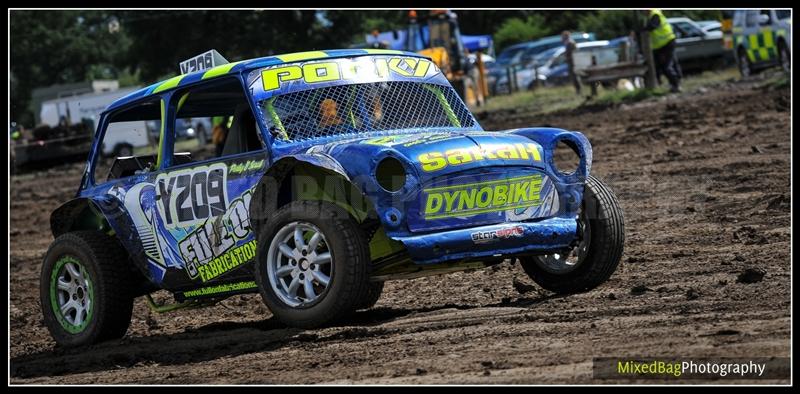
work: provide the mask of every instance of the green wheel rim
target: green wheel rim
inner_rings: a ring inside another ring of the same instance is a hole
[[[50,299],[53,312],[60,324],[68,333],[75,334],[82,332],[92,320],[95,305],[94,300],[94,290],[92,282],[86,269],[77,258],[70,256],[63,256],[57,260],[51,272],[50,289]]]

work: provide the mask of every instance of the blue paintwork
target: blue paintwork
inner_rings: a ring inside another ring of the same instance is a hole
[[[229,74],[245,74],[252,70],[277,65],[298,62],[296,61],[284,61],[277,57],[286,55],[277,55],[246,60],[239,63],[232,67]],[[168,80],[164,80],[153,84],[149,86],[136,91],[117,100],[110,104],[107,110],[113,110],[152,95],[154,90]],[[304,59],[303,61],[341,58],[350,57],[367,56],[371,55],[368,50],[360,49],[337,49],[321,51],[328,56]],[[177,86],[168,90],[181,88],[201,80],[205,71],[198,71],[186,75]],[[405,57],[426,58],[417,53],[401,51],[395,51]]]
[[[507,256],[519,253],[551,251],[569,247],[577,230],[577,222],[573,219],[555,217],[532,223],[507,223],[475,227],[430,234],[409,236],[399,238],[405,245],[409,251],[411,257],[417,264],[433,264],[453,260],[472,259]],[[482,244],[472,243],[471,234],[478,232],[486,232],[507,229],[513,226],[521,226],[524,230],[524,235]]]
[[[590,171],[592,156],[591,144],[582,133],[553,128],[529,128],[492,132],[484,131],[476,121],[472,127],[451,127],[385,131],[321,137],[297,142],[278,141],[267,131],[261,136],[266,145],[263,150],[172,167],[171,153],[174,142],[174,106],[167,105],[162,167],[152,172],[94,185],[93,160],[88,163],[77,199],[84,199],[99,207],[136,264],[154,283],[171,290],[184,290],[206,285],[252,279],[250,269],[237,269],[201,284],[197,278],[190,278],[188,265],[181,256],[180,240],[204,225],[201,221],[169,229],[157,198],[158,177],[173,177],[182,172],[199,172],[199,168],[223,164],[227,169],[227,204],[244,196],[255,187],[269,169],[280,160],[292,158],[340,173],[357,187],[374,207],[388,237],[403,243],[416,264],[431,264],[455,260],[508,256],[520,253],[554,251],[570,246],[576,239],[576,222],[586,178]],[[432,191],[476,184],[502,185],[508,180],[534,176],[542,181],[538,193],[541,203],[535,206],[440,218],[424,217],[426,198]],[[523,146],[541,156],[539,161],[522,155],[496,154],[458,164],[449,164],[437,170],[426,170],[421,159],[425,154],[459,151],[486,152],[509,146]],[[282,63],[276,56],[239,62],[229,72],[242,82],[261,130],[269,130],[258,103],[268,95],[253,86],[254,70]],[[173,89],[152,93],[161,84],[155,84],[112,103],[101,119],[90,159],[99,156],[99,145],[110,114],[126,105],[155,97],[171,103]],[[374,175],[379,162],[388,157],[399,159],[406,171],[406,183],[398,192],[388,192],[379,186]],[[573,174],[565,175],[553,169],[552,153],[558,140],[568,140],[575,146],[581,163]],[[473,238],[475,233],[505,231],[522,227],[522,233],[477,244]],[[368,55],[364,50],[327,50],[325,59]],[[264,160],[264,167],[233,175],[232,166]],[[183,78],[176,87],[204,83],[196,73]],[[245,246],[255,238],[253,232],[236,241],[233,247]],[[450,87],[441,75],[425,79],[425,82]],[[307,89],[311,87],[287,84],[287,89]],[[207,219],[206,224],[223,214],[217,213]],[[417,54],[405,53],[401,56],[421,57]],[[160,253],[154,253],[154,242]],[[152,241],[150,233],[158,240]]]

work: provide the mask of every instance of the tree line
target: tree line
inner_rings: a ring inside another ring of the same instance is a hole
[[[343,48],[364,41],[365,35],[376,29],[382,31],[405,28],[407,21],[407,12],[395,10],[279,10],[245,11],[179,10],[171,11],[109,10],[75,10],[53,11],[15,10],[10,12],[11,120],[33,127],[33,110],[29,106],[32,90],[38,87],[97,79],[118,79],[123,86],[146,84],[177,74],[179,61],[213,48],[232,61],[289,52],[318,49]],[[635,26],[633,11],[567,11],[533,10],[457,11],[462,34],[493,34],[497,52],[509,45],[569,30],[592,31],[601,39],[625,35]],[[697,19],[720,19],[720,11],[666,11],[667,16],[687,16]]]

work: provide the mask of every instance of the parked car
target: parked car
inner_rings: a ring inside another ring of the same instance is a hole
[[[779,64],[786,72],[790,72],[791,62],[791,10],[786,10],[751,10],[735,11],[733,19],[733,38],[736,61],[742,76],[748,76],[758,70]]]
[[[713,32],[721,32],[722,26],[721,22],[713,20],[708,20],[704,21],[696,21],[697,25],[704,31],[708,33]]]
[[[515,70],[520,71],[526,68],[532,68],[534,59],[538,54],[551,49],[563,46],[560,35],[555,35],[546,37],[533,41],[517,44],[507,48],[500,53],[492,67],[488,69],[488,75],[487,79],[491,91],[497,93],[496,84],[501,77],[508,74],[508,68],[512,66]],[[595,33],[576,32],[572,34],[573,40],[578,43],[595,40]],[[518,85],[519,88],[523,89],[528,85]]]
[[[537,80],[535,69],[548,61],[556,54],[564,50],[563,46],[548,49],[538,54],[523,68],[521,68],[515,72],[518,89],[530,90],[535,89]],[[507,73],[502,73],[494,82],[494,88],[495,94],[509,94],[508,77]]]
[[[568,82],[568,70],[564,45],[541,52],[535,56],[528,66],[516,72],[517,84],[521,89],[533,90],[537,85],[545,85],[549,86],[560,85]],[[587,67],[591,64],[591,56],[580,56],[579,52],[588,52],[593,49],[604,48],[609,50],[598,54],[598,65],[616,61],[616,48],[610,46],[610,42],[606,40],[576,43],[575,64],[577,70]],[[508,93],[508,77],[504,74],[496,81],[496,90],[500,93]]]
[[[676,44],[675,53],[683,70],[702,69],[706,69],[723,66],[729,54],[724,47],[722,32],[706,32],[695,22],[689,18],[682,17],[666,18],[671,25],[676,38]]]
[[[484,64],[484,67],[488,68],[492,66],[496,61],[497,60],[493,57],[489,55],[485,54],[481,54],[481,59]],[[472,53],[468,54],[468,60],[471,64],[475,64],[477,60],[477,56],[475,53]]]
[[[175,137],[178,140],[188,140],[198,138],[203,145],[210,140],[211,132],[212,128],[210,118],[180,118],[176,120],[175,129],[176,134]],[[158,141],[160,130],[160,123],[157,121],[149,121],[147,127],[152,139]]]

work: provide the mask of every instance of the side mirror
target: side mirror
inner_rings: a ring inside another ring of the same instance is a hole
[[[758,22],[760,25],[764,25],[768,23],[770,19],[770,18],[768,15],[764,14],[759,14],[758,17]]]

